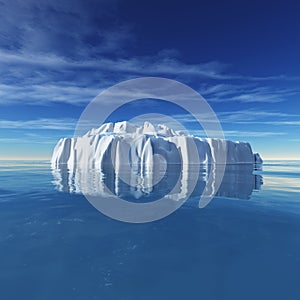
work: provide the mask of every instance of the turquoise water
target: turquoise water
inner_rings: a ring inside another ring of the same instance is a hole
[[[170,299],[240,300],[255,299],[300,299],[299,271],[300,267],[300,161],[267,161],[260,171],[227,170],[219,194],[203,209],[198,208],[198,196],[197,192],[178,210],[164,219],[146,224],[129,224],[110,219],[99,212],[77,191],[71,193],[69,183],[59,185],[47,162],[25,162],[0,161],[0,283],[1,299],[26,299],[35,300],[72,299],[137,300]]]

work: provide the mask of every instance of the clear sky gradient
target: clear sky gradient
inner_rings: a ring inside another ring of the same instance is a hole
[[[145,76],[159,76],[177,80],[190,86],[202,94],[212,107],[221,121],[227,139],[250,141],[255,151],[260,152],[263,158],[300,159],[300,37],[299,1],[180,1],[158,0],[150,1],[114,0],[94,1],[38,0],[16,1],[1,0],[0,8],[0,159],[50,159],[53,148],[60,137],[72,136],[78,118],[87,104],[102,90],[123,80]],[[140,111],[149,109],[141,102]],[[120,121],[127,118],[124,114],[119,114]]]

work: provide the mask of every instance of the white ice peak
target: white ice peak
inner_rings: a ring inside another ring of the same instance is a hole
[[[245,163],[261,163],[262,161],[259,154],[253,154],[250,144],[243,142],[235,142],[221,139],[203,138],[196,137],[189,135],[182,131],[176,131],[164,125],[159,125],[155,126],[149,122],[145,122],[141,127],[132,124],[126,121],[114,123],[105,123],[98,128],[94,128],[88,131],[84,136],[71,138],[64,138],[59,140],[53,152],[51,163],[53,167],[57,167],[61,164],[66,164],[70,169],[79,164],[92,168],[102,168],[104,164],[112,164],[115,170],[121,170],[125,169],[129,166],[143,166],[138,168],[146,169],[151,172],[155,165],[161,162],[168,164],[199,164],[223,163],[226,156],[226,163],[234,164]]]
[[[102,134],[133,134],[140,135],[145,134],[149,135],[166,137],[170,137],[178,135],[184,135],[184,131],[175,131],[163,124],[159,124],[156,126],[149,122],[144,122],[143,126],[137,126],[126,121],[114,123],[105,123],[98,128],[94,128],[87,132],[86,135],[91,136]]]

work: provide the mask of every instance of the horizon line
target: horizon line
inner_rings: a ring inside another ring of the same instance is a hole
[[[0,157],[0,161],[42,161],[51,161],[51,157],[31,157],[33,158],[27,157],[5,157],[7,158]],[[287,157],[289,158],[283,157],[266,157],[268,158],[263,158],[263,161],[278,160],[285,160],[289,161],[296,160],[300,160],[300,157]]]

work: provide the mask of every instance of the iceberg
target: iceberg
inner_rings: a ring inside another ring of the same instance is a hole
[[[88,168],[97,168],[102,169],[111,163],[115,170],[120,172],[126,171],[130,168],[143,172],[146,171],[152,172],[155,167],[165,168],[166,165],[179,164],[185,165],[198,164],[260,164],[263,162],[259,154],[253,152],[250,144],[246,142],[236,142],[228,140],[213,138],[202,138],[190,135],[182,131],[174,130],[165,125],[154,125],[147,121],[143,125],[139,126],[124,121],[115,123],[106,123],[98,128],[94,128],[90,130],[83,136],[60,139],[54,149],[51,161],[52,168],[58,168],[62,164],[71,169],[78,165],[83,165]]]
[[[258,153],[253,153],[249,143],[212,138],[202,138],[190,135],[183,131],[178,131],[170,128],[165,125],[154,125],[148,122],[138,126],[125,122],[103,124],[101,127],[91,129],[86,134],[77,137],[60,139],[54,150],[51,162],[54,179],[54,184],[58,191],[83,194],[94,207],[106,215],[121,221],[137,223],[142,223],[160,219],[175,211],[188,199],[199,199],[198,207],[203,208],[216,196],[229,198],[248,199],[254,190],[258,190],[262,183],[262,176],[253,173],[254,168],[262,161]]]

